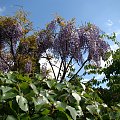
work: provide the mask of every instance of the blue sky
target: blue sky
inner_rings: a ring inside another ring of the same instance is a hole
[[[56,13],[61,16],[67,20],[71,19],[72,18],[76,18],[76,24],[79,25],[83,24],[86,22],[90,22],[95,24],[101,28],[104,32],[109,33],[116,32],[118,41],[120,41],[120,0],[0,0],[0,15],[10,15],[14,14],[17,9],[20,8],[16,5],[23,6],[26,11],[30,12],[30,18],[32,22],[33,22],[36,29],[44,28],[46,24],[54,18],[54,16]],[[111,44],[112,49],[116,49],[116,45]]]
[[[19,7],[15,6],[18,5],[23,6],[25,10],[26,10],[31,13],[30,18],[33,21],[35,28],[43,28],[45,25],[47,23],[54,18],[54,16],[56,13],[61,16],[68,20],[68,19],[75,18],[76,18],[76,21],[77,25],[81,25],[82,23],[89,22],[96,24],[98,26],[104,31],[108,33],[117,32],[118,36],[120,33],[120,13],[119,15],[120,9],[120,0],[0,0],[0,14],[3,15],[7,15],[14,14],[14,13]]]

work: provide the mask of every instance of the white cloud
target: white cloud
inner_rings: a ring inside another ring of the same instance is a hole
[[[114,24],[113,23],[110,19],[108,20],[107,21],[106,25],[110,27]]]
[[[4,6],[2,7],[0,7],[0,14],[2,14],[6,9],[6,7]]]

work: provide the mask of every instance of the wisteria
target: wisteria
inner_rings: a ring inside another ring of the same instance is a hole
[[[81,57],[80,53],[79,38],[79,37],[75,27],[74,21],[69,21],[69,23],[68,21],[64,27],[61,27],[61,28],[56,39],[55,39],[53,47],[55,54],[56,52],[59,56],[60,54],[62,58],[65,59],[69,57],[69,56],[74,57],[77,61],[78,59],[79,54]],[[79,53],[78,52],[79,50]]]
[[[68,58],[75,58],[73,59],[81,63],[84,61],[83,58],[84,53],[88,52],[88,60],[95,63],[95,64],[99,66],[101,57],[102,57],[103,60],[105,60],[105,54],[110,48],[110,46],[100,37],[101,33],[101,31],[98,27],[93,24],[91,24],[89,23],[78,28],[75,25],[75,21],[73,20],[66,22],[64,26],[60,26],[55,20],[52,20],[47,26],[46,30],[41,30],[38,39],[38,44],[40,51],[41,52],[45,52],[47,49],[52,48],[53,51],[56,56],[60,56],[61,58],[65,60]],[[59,25],[59,29],[55,26]]]
[[[79,27],[76,27],[74,19],[67,21],[63,21],[63,19],[60,19],[56,18],[53,20],[48,24],[47,24],[46,28],[41,30],[36,34],[29,36],[25,38],[24,37],[18,42],[20,38],[23,34],[23,30],[21,26],[17,21],[17,20],[11,17],[0,17],[0,51],[2,49],[1,48],[5,48],[5,43],[7,43],[7,49],[9,48],[14,63],[15,63],[17,59],[16,53],[20,54],[21,55],[26,55],[36,57],[36,59],[39,59],[42,54],[43,53],[48,51],[46,50],[51,50],[53,53],[55,57],[60,58],[65,62],[63,66],[67,66],[65,64],[71,59],[77,61],[77,63],[84,63],[84,53],[86,55],[85,58],[87,58],[87,62],[88,61],[95,63],[98,67],[100,64],[101,57],[104,61],[106,58],[106,52],[111,49],[107,42],[106,43],[102,37],[100,37],[101,33],[101,30],[95,25],[90,23],[83,25]],[[11,47],[13,48],[11,50],[10,46]],[[16,46],[17,44],[18,48]],[[25,68],[27,68],[26,65]]]
[[[81,27],[77,30],[80,38],[80,43],[81,41],[82,49],[85,51],[83,52],[88,52],[88,60],[91,61],[95,62],[99,67],[100,63],[101,56],[104,61],[105,59],[105,54],[109,49],[110,51],[110,47],[100,36],[101,31],[100,30],[97,26],[94,25],[89,23],[89,24],[86,25]]]
[[[17,39],[22,36],[22,28],[20,24],[14,19],[10,17],[0,17],[0,39],[11,39],[9,38],[13,39]]]
[[[56,20],[54,20],[50,22],[47,26],[45,30],[41,30],[39,33],[37,40],[37,43],[39,51],[40,54],[46,51],[47,49],[52,47],[54,40],[55,36],[56,24]]]
[[[21,26],[14,18],[10,17],[0,17],[0,49],[3,49],[7,44],[7,48],[8,47],[12,46],[13,48],[13,52],[15,52],[17,41],[18,41],[21,36],[22,38],[22,27]]]
[[[26,64],[25,65],[24,71],[25,70],[24,72],[27,73],[31,73],[32,69],[32,61],[28,60]]]

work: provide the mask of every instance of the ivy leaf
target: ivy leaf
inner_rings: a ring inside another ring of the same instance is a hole
[[[38,105],[48,104],[49,102],[47,98],[41,94],[36,98],[33,97],[33,99],[35,106]]]
[[[98,114],[99,112],[99,110],[97,106],[95,105],[87,105],[86,109],[93,115],[94,114]]]
[[[55,85],[55,81],[53,80],[49,81],[46,81],[47,84],[49,88],[51,88]]]
[[[77,112],[78,111],[74,110],[76,109],[70,106],[68,106],[65,108],[69,110],[71,115],[74,120],[76,120]]]
[[[75,92],[73,92],[72,95],[76,100],[78,104],[79,104],[79,103],[81,99],[81,97],[79,96],[80,95]]]
[[[16,100],[20,108],[24,111],[28,111],[28,103],[26,99],[22,96],[17,95],[16,98]]]
[[[33,90],[35,94],[38,94],[38,91],[36,87],[33,83],[30,83],[30,86]]]
[[[58,101],[55,103],[56,108],[60,111],[65,111],[66,107],[66,104],[62,102]]]
[[[10,115],[8,115],[6,119],[7,120],[17,120],[14,116]]]

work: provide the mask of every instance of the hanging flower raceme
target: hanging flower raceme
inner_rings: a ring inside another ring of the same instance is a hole
[[[99,67],[100,63],[101,56],[104,61],[105,59],[105,55],[108,50],[110,50],[110,47],[100,36],[101,31],[100,30],[97,26],[94,25],[89,23],[89,24],[86,25],[81,27],[77,30],[79,35],[80,41],[81,46],[84,52],[88,52],[88,59],[91,61],[95,62]]]
[[[37,44],[39,49],[39,52],[40,54],[46,51],[47,49],[52,48],[54,39],[55,37],[56,23],[56,21],[54,20],[50,22],[47,26],[45,30],[41,30],[39,33],[37,40]]]
[[[67,59],[68,57],[72,57],[76,60],[78,60],[79,56],[80,56],[81,56],[81,52],[80,47],[80,43],[78,34],[76,30],[75,24],[73,20],[72,20],[68,22],[67,22],[65,26],[61,27],[60,31],[59,32],[57,37],[54,42],[54,53],[61,56],[63,59]],[[80,57],[81,61],[83,59]]]

